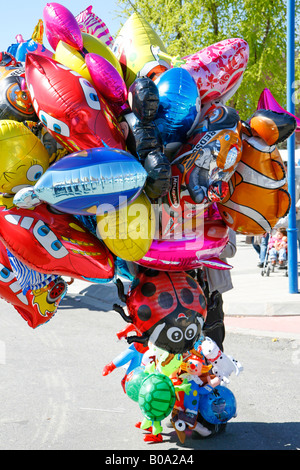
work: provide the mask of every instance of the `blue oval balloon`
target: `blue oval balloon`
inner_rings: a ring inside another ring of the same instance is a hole
[[[199,406],[199,411],[203,418],[210,423],[215,424],[220,424],[225,423],[229,420],[236,415],[236,400],[234,395],[231,390],[226,387],[219,385],[210,392],[204,395],[200,395]]]
[[[146,181],[147,173],[143,167],[132,155],[125,151],[106,147],[90,149],[72,153],[52,165],[41,177],[33,188],[34,193],[42,202],[46,202],[58,210],[76,215],[88,215],[95,214],[98,207],[103,204],[110,205],[116,208],[120,206],[120,195],[123,201],[130,202],[139,195]]]
[[[196,83],[188,71],[181,68],[172,68],[161,74],[155,82],[159,92],[159,105],[155,122],[160,132],[164,146],[174,143],[182,143],[186,138],[189,131],[191,131],[197,122],[200,115],[200,97]]]

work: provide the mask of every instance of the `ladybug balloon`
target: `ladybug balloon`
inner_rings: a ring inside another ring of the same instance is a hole
[[[148,269],[136,276],[127,295],[123,294],[121,285],[119,281],[119,297],[126,303],[129,315],[126,315],[122,307],[114,305],[115,310],[119,312],[125,321],[129,322],[128,332],[134,328],[138,332],[136,336],[127,337],[127,343],[138,342],[145,344],[149,341],[156,346],[167,351],[171,354],[181,354],[193,348],[194,344],[200,336],[207,312],[204,294],[198,283],[189,275],[185,272],[165,272]]]

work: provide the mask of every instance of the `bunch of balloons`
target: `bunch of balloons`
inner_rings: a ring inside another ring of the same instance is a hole
[[[248,62],[249,45],[241,38],[228,39],[209,46],[187,57],[171,57],[159,37],[143,17],[135,13],[128,19],[114,41],[104,23],[89,7],[76,16],[59,3],[47,3],[31,39],[25,42],[21,35],[0,57],[0,140],[1,156],[0,189],[0,295],[14,306],[31,327],[35,328],[52,318],[67,291],[68,283],[63,277],[75,278],[95,283],[115,282],[124,307],[113,305],[129,325],[118,336],[127,338],[129,345],[123,356],[133,364],[123,382],[124,391],[131,390],[144,415],[143,429],[152,428],[151,439],[160,435],[160,421],[171,413],[173,424],[180,439],[185,428],[202,430],[198,415],[210,422],[225,422],[235,414],[234,397],[223,390],[224,381],[233,370],[241,369],[228,357],[229,372],[221,368],[213,374],[203,334],[207,312],[207,305],[203,290],[191,273],[205,266],[214,269],[231,269],[220,257],[227,243],[229,228],[244,234],[261,234],[268,231],[289,211],[290,203],[284,166],[276,145],[289,137],[296,127],[296,120],[289,114],[257,109],[247,121],[240,120],[238,111],[225,105],[238,89]],[[199,380],[189,382],[184,371],[198,370]],[[190,393],[203,396],[205,390],[210,393],[191,407]],[[131,280],[129,291],[125,295],[120,276]],[[53,51],[46,49],[43,44],[44,25],[48,41]],[[151,351],[153,360],[141,366]],[[196,382],[202,384],[191,393]],[[105,373],[113,371],[114,364]]]

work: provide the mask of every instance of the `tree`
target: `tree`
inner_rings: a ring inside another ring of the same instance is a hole
[[[269,88],[275,98],[282,106],[286,106],[286,0],[194,0],[190,1],[180,0],[118,0],[120,4],[124,5],[124,14],[129,15],[135,11],[139,12],[150,24],[163,41],[170,55],[177,55],[184,57],[218,41],[233,37],[240,37],[248,42],[250,51],[249,62],[239,89],[226,104],[238,110],[242,119],[246,119],[255,111],[260,94],[264,88]],[[300,1],[296,0],[296,10],[295,14],[296,28],[295,42],[297,51],[300,47]],[[296,61],[296,80],[300,80],[300,54]]]

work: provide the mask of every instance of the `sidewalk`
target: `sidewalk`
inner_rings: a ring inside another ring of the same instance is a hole
[[[245,243],[245,236],[237,234],[237,252],[234,258],[227,261],[233,266],[231,272],[234,289],[223,294],[226,330],[249,334],[248,333],[300,339],[300,294],[289,294],[289,280],[284,271],[278,270],[268,276],[261,276],[261,269],[257,268],[258,257],[252,246]],[[83,281],[75,280],[73,284],[69,287],[67,295],[82,303],[103,311],[111,311],[113,303],[118,302],[117,291],[114,283],[104,284],[93,284]]]
[[[276,269],[274,273],[271,272],[269,276],[261,276],[261,269],[257,267],[258,257],[252,246],[245,243],[245,236],[237,235],[237,252],[234,258],[228,261],[233,267],[231,272],[234,289],[228,292],[223,295],[225,316],[225,322],[227,329],[238,331],[264,332],[266,334],[281,336],[289,336],[300,338],[300,293],[292,294],[289,293],[289,279],[285,274],[285,270]],[[299,289],[300,287],[300,277],[299,279]]]

